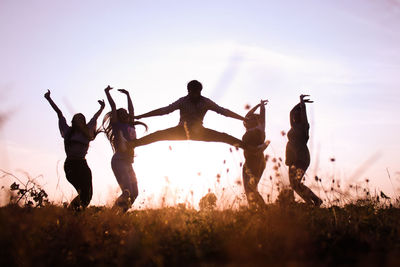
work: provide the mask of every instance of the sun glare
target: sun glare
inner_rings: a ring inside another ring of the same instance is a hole
[[[135,160],[135,170],[138,177],[140,191],[144,190],[144,197],[154,196],[155,199],[147,199],[148,205],[158,205],[162,204],[171,205],[182,203],[196,207],[201,197],[210,192],[218,193],[223,187],[228,188],[233,180],[240,178],[239,165],[238,161],[229,146],[222,144],[198,142],[199,141],[167,141],[157,143],[141,148],[137,148],[137,156]],[[238,165],[236,169],[234,165]]]

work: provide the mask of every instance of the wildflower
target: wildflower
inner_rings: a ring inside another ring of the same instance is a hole
[[[19,189],[19,185],[18,183],[17,185],[15,181],[10,187],[10,189],[14,191],[14,190],[18,190]]]
[[[386,195],[381,191],[380,194],[381,197],[386,199],[390,199],[391,198]]]

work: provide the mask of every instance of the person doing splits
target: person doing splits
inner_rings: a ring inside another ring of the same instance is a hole
[[[211,110],[222,115],[240,120],[246,120],[243,117],[225,108],[221,107],[208,98],[201,95],[202,85],[198,80],[192,80],[187,85],[188,94],[169,105],[149,112],[141,115],[135,116],[136,119],[139,119],[154,116],[166,115],[176,110],[180,109],[180,120],[177,126],[163,130],[157,131],[138,139],[132,141],[131,144],[135,147],[146,145],[155,142],[165,140],[192,140],[212,142],[223,142],[236,147],[243,147],[243,141],[225,133],[206,128],[203,125],[203,119],[207,111]]]

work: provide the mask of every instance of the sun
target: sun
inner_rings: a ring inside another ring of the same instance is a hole
[[[157,205],[156,199],[168,205],[175,205],[181,203],[186,203],[197,207],[199,201],[205,194],[227,187],[240,177],[239,158],[235,150],[224,144],[208,142],[190,141],[162,141],[143,147],[136,148],[136,155],[134,166],[138,181],[139,191],[143,188],[145,196],[152,196],[155,198],[151,202]]]

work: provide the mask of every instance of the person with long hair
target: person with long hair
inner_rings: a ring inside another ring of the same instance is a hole
[[[255,209],[265,209],[266,207],[264,200],[258,191],[257,187],[266,166],[266,161],[263,152],[268,146],[269,142],[264,142],[266,137],[265,130],[265,106],[268,102],[268,100],[261,100],[260,103],[253,107],[245,116],[244,124],[246,131],[242,138],[242,140],[246,146],[243,151],[244,151],[245,162],[242,168],[242,175],[243,183],[246,195],[250,208]],[[260,113],[256,115],[255,111],[260,107]],[[261,146],[262,146],[262,149],[254,149]]]
[[[72,184],[79,194],[71,201],[69,207],[75,210],[85,209],[89,204],[91,200],[93,192],[92,185],[92,174],[85,158],[88,151],[90,141],[94,140],[96,136],[100,131],[96,129],[97,120],[104,109],[105,105],[103,100],[99,100],[100,108],[94,115],[90,121],[86,124],[86,118],[81,112],[74,115],[71,122],[71,126],[68,125],[62,112],[54,102],[51,97],[49,89],[44,95],[44,96],[57,114],[59,122],[59,128],[61,135],[64,139],[64,146],[66,154],[66,159],[64,163],[64,168],[67,180]]]
[[[305,98],[310,95],[300,95],[300,102],[290,111],[290,122],[291,128],[287,134],[288,142],[286,148],[286,158],[285,163],[289,169],[289,179],[292,189],[308,204],[318,206],[322,205],[322,201],[318,196],[313,193],[311,189],[304,185],[302,182],[304,175],[310,164],[310,154],[307,145],[309,137],[309,125],[306,110],[306,103],[313,103],[313,101]]]
[[[117,109],[114,101],[110,93],[113,88],[109,86],[104,90],[112,110],[104,116],[103,127],[106,135],[111,144],[114,154],[111,161],[111,165],[113,172],[122,191],[121,195],[116,199],[114,206],[120,208],[125,212],[131,207],[138,195],[138,188],[136,176],[132,166],[134,155],[134,148],[128,143],[136,139],[136,134],[135,125],[143,125],[147,129],[147,125],[138,121],[135,121],[133,104],[128,91],[124,89],[118,89],[118,91],[126,95],[128,103],[128,113],[126,109],[122,108]]]

